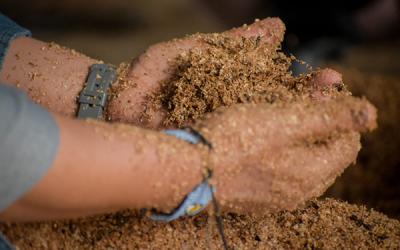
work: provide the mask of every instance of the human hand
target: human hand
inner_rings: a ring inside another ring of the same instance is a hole
[[[167,111],[162,108],[158,110],[146,110],[146,105],[147,101],[146,96],[150,94],[161,87],[161,81],[170,78],[179,65],[171,66],[171,62],[175,60],[179,54],[194,47],[205,47],[196,41],[196,34],[182,39],[175,39],[171,41],[157,44],[150,47],[135,59],[131,64],[127,65],[125,70],[122,74],[127,76],[123,81],[125,86],[113,86],[114,90],[113,96],[110,100],[107,112],[107,120],[116,121],[133,124],[140,127],[156,129],[165,128],[163,122],[167,116]],[[279,45],[282,41],[285,27],[280,19],[273,18],[269,18],[253,24],[249,26],[236,28],[223,33],[234,39],[241,39],[241,37],[252,37],[261,36],[261,41],[264,42]],[[147,114],[155,117],[150,125],[147,121],[142,121],[142,114],[145,109]]]
[[[120,69],[124,69],[120,73],[123,79],[115,83],[112,88],[113,92],[109,102],[107,113],[107,120],[133,124],[143,128],[159,129],[166,128],[163,123],[167,117],[167,110],[163,107],[157,110],[153,110],[147,96],[152,94],[154,90],[159,90],[161,86],[161,82],[172,77],[180,65],[177,62],[177,57],[183,52],[195,47],[206,50],[205,46],[196,40],[197,35],[193,35],[183,39],[162,43],[152,46],[138,57],[130,64],[123,65]],[[277,46],[283,40],[284,24],[278,19],[269,18],[250,25],[224,32],[223,34],[238,40],[244,37],[255,37],[260,36],[260,41]],[[341,77],[336,71],[330,71],[330,78],[314,76],[315,80],[314,83],[322,82],[326,85],[341,82]],[[151,123],[147,118],[152,116]]]
[[[334,181],[337,176],[342,173],[347,166],[355,161],[360,148],[359,133],[376,128],[377,111],[374,106],[364,99],[346,97],[323,102],[315,102],[308,105],[301,104],[279,105],[241,105],[217,110],[197,122],[194,127],[198,131],[213,145],[209,157],[210,166],[213,170],[213,177],[217,189],[216,196],[222,211],[231,212],[255,212],[262,213],[290,209],[296,205],[312,197],[321,195]]]

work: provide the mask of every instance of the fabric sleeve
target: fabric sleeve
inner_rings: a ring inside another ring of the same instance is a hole
[[[5,16],[0,13],[0,71],[1,71],[4,61],[10,45],[13,40],[14,39],[23,36],[27,36],[31,37],[31,33],[30,31],[19,26],[11,20]]]
[[[53,163],[58,151],[60,140],[60,136],[58,126],[55,120],[49,111],[33,102],[27,97],[26,93],[13,87],[0,83],[0,212],[17,200],[33,187],[46,173]]]

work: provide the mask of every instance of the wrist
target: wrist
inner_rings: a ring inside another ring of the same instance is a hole
[[[117,113],[123,113],[126,108],[130,105],[129,101],[124,108],[119,108],[118,104],[116,109],[116,105],[109,105],[119,97],[121,92],[131,87],[131,79],[128,78],[128,74],[131,68],[131,63],[127,62],[122,62],[117,68],[117,76],[114,82],[110,87],[108,90],[107,103],[102,116],[102,120],[107,121],[111,121],[112,119],[112,115],[115,115]],[[133,101],[132,104],[133,106]]]
[[[182,203],[193,189],[202,182],[205,176],[205,171],[206,162],[204,149],[196,145],[191,145],[183,141],[175,141],[172,143],[168,143],[170,149],[166,150],[176,156],[161,156],[171,159],[166,162],[162,159],[159,161],[164,162],[163,166],[159,169],[160,173],[152,173],[150,172],[142,174],[143,185],[138,186],[141,189],[145,188],[151,193],[144,198],[145,204],[133,206],[136,207],[150,209],[155,209],[162,212],[169,213],[177,209]],[[173,158],[173,162],[169,162]]]
[[[181,194],[185,194],[186,196],[184,200],[173,198],[172,201],[180,201],[178,205],[174,204],[172,210],[165,213],[155,213],[149,214],[144,208],[142,212],[147,214],[153,220],[165,222],[168,222],[183,216],[192,216],[202,211],[211,201],[216,190],[211,184],[212,170],[208,163],[209,163],[209,153],[213,146],[200,134],[195,130],[189,127],[186,127],[180,130],[164,130],[165,134],[175,137],[177,139],[185,141],[191,144],[197,144],[197,147],[199,155],[202,160],[202,164],[199,165],[202,167],[202,182],[195,181],[196,187],[192,188],[193,181],[189,182],[186,181],[186,184],[180,186],[187,186],[191,187],[190,192],[181,191]],[[168,186],[173,186],[173,184]]]

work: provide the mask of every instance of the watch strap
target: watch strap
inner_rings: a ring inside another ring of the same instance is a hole
[[[106,105],[107,97],[107,93],[108,89],[115,80],[117,75],[117,68],[114,66],[106,64],[92,64],[85,88],[81,91],[80,95],[79,100],[80,105],[78,113],[78,118],[83,119],[92,118],[98,120],[104,109]]]

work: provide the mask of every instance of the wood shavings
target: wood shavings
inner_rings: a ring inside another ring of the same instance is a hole
[[[241,214],[222,213],[227,241],[230,249],[368,249],[397,249],[400,245],[400,225],[399,221],[391,219],[384,215],[373,210],[368,210],[363,206],[357,206],[331,199],[320,201],[312,199],[305,208],[297,208],[292,211],[282,211],[261,216],[257,216],[253,214]],[[33,249],[223,249],[222,243],[214,217],[203,212],[196,216],[178,219],[169,223],[159,223],[148,220],[137,210],[125,210],[118,212],[77,219],[30,223],[0,223],[0,229],[18,249],[28,250]]]
[[[175,124],[179,126],[186,122],[198,119],[222,106],[229,106],[242,103],[285,103],[299,101],[310,101],[310,88],[303,88],[311,77],[318,72],[314,72],[294,78],[288,70],[292,59],[279,52],[280,46],[260,42],[260,38],[243,38],[238,41],[222,34],[200,34],[195,37],[197,42],[207,49],[196,47],[181,53],[171,66],[178,69],[172,77],[162,82],[162,88],[147,97],[152,110],[167,108],[169,117],[164,121],[166,125]],[[329,92],[333,91],[337,88],[330,88]],[[345,92],[345,87],[340,91]]]

